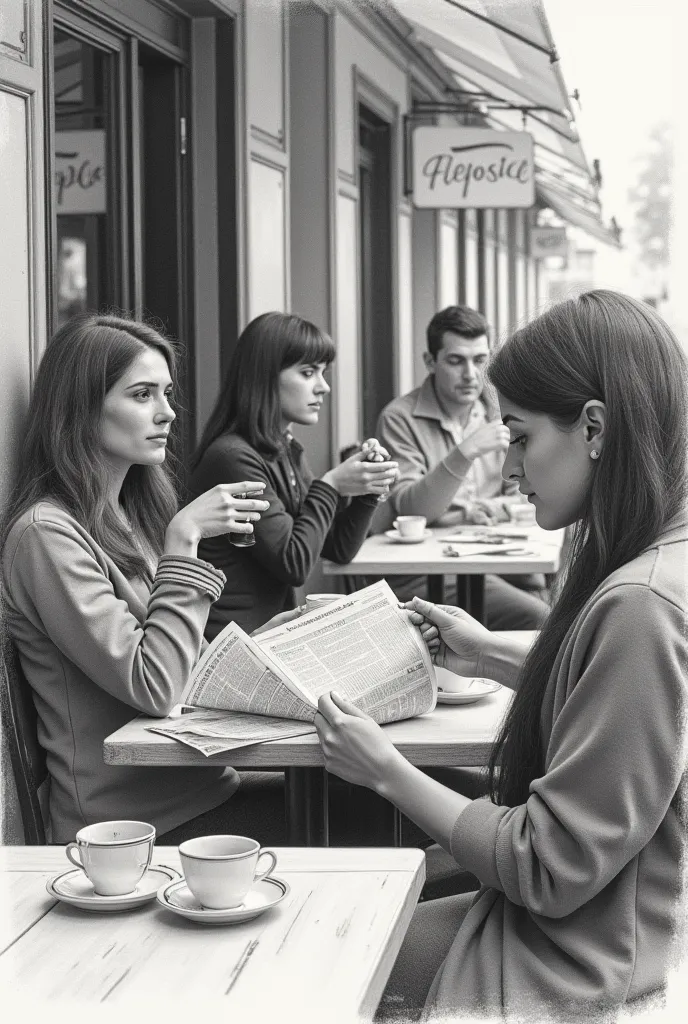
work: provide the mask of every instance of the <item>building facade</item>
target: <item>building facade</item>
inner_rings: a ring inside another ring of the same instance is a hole
[[[456,301],[479,307],[501,336],[538,309],[538,265],[529,255],[528,230],[539,210],[415,210],[408,188],[408,125],[419,103],[444,102],[456,86],[456,60],[452,68],[404,16],[404,4],[357,0],[3,0],[0,16],[0,440],[0,502],[3,506],[14,480],[30,387],[41,355],[54,328],[80,309],[117,309],[152,318],[183,344],[184,452],[192,449],[215,398],[219,381],[240,330],[255,315],[270,309],[295,311],[330,331],[338,345],[331,402],[318,430],[305,434],[310,461],[318,474],[332,464],[341,448],[372,433],[378,412],[386,402],[420,382],[427,322],[436,310]],[[462,123],[463,113],[426,118]]]

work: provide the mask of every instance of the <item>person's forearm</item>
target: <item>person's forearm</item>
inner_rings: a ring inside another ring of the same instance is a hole
[[[517,689],[518,679],[521,669],[529,650],[530,645],[517,640],[504,638],[493,634],[492,642],[489,649],[483,650],[478,658],[477,669],[477,675],[494,680],[511,689]]]
[[[451,836],[457,817],[472,801],[467,797],[448,788],[426,775],[397,752],[382,780],[376,787],[376,792],[388,800],[449,852]]]
[[[168,527],[165,534],[163,554],[177,556],[197,557],[198,538],[191,529],[179,526],[172,522]]]
[[[418,480],[408,484],[403,481],[392,488],[391,497],[397,513],[401,515],[424,515],[430,525],[446,512],[451,504],[469,469],[471,464],[456,448],[446,459]]]

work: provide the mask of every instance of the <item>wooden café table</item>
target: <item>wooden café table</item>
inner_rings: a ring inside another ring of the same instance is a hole
[[[391,540],[384,534],[373,535],[367,538],[351,562],[341,565],[323,559],[323,574],[328,576],[374,575],[387,576],[399,575],[410,576],[425,575],[428,579],[428,598],[435,603],[443,603],[443,576],[456,576],[457,603],[479,621],[484,621],[484,577],[488,574],[509,574],[554,573],[559,569],[564,530],[546,531],[535,525],[501,524],[513,529],[514,533],[528,533],[528,539],[511,541],[503,548],[524,547],[533,551],[534,555],[522,556],[477,554],[458,557],[444,555],[445,536],[461,535],[461,528],[454,527],[431,530],[432,535],[417,543],[409,544]]]
[[[295,846],[327,846],[329,841],[327,774],[320,745],[315,734],[276,740],[207,757],[180,742],[147,730],[147,726],[165,721],[138,716],[104,740],[105,764],[151,766],[187,766],[228,765],[241,770],[285,770],[285,795],[288,841]],[[438,705],[432,713],[384,726],[385,733],[410,762],[421,767],[485,766],[502,717],[511,698],[511,690],[503,688],[474,704],[461,706]],[[399,845],[400,814],[386,801],[376,800],[376,823],[380,844]],[[512,631],[500,634],[531,642],[535,631]]]
[[[415,849],[308,849],[278,848],[275,875],[288,883],[290,892],[278,906],[243,924],[209,926],[183,919],[152,901],[136,909],[117,913],[86,912],[57,901],[46,893],[46,881],[69,866],[62,846],[0,847],[0,1001],[7,1020],[60,1019],[70,1010],[70,1020],[108,1019],[155,1020],[210,1019],[270,1024],[279,1021],[343,1024],[372,1019],[416,905],[425,877],[424,854]],[[153,862],[181,870],[176,847],[155,848]]]

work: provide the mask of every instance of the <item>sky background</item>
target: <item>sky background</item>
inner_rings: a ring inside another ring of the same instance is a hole
[[[544,6],[561,59],[561,65],[569,91],[580,89],[582,110],[571,101],[588,159],[601,158],[604,179],[603,201],[606,213],[627,222],[630,216],[627,194],[636,179],[638,155],[644,151],[651,126],[660,120],[673,118],[674,95],[676,70],[674,64],[676,32],[682,20],[678,0],[575,0],[544,0]]]
[[[625,251],[620,257],[605,246],[598,261],[603,279],[600,283],[637,293],[643,290],[634,266],[636,253],[633,236],[633,211],[627,195],[635,183],[653,125],[664,120],[673,123],[675,140],[684,130],[685,105],[680,102],[688,84],[684,66],[687,59],[683,45],[688,19],[677,0],[544,0],[544,6],[561,59],[561,66],[569,91],[580,90],[581,108],[572,100],[572,104],[587,159],[600,158],[604,182],[601,196],[605,220],[614,215],[624,230]],[[685,232],[676,230],[671,262],[687,270],[688,263],[683,254]],[[682,180],[677,166],[676,181]]]

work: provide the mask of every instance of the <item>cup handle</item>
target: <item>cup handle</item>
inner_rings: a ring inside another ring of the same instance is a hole
[[[67,857],[74,865],[82,870],[85,870],[81,861],[79,853],[79,847],[77,842],[71,841],[65,848],[65,853]],[[76,859],[74,858],[73,853],[76,852]]]
[[[271,859],[271,863],[268,869],[263,872],[259,872],[256,870],[254,877],[254,881],[258,881],[268,877],[275,870],[277,859],[273,851],[269,850],[261,850],[258,859],[257,866],[263,856],[269,857]]]

